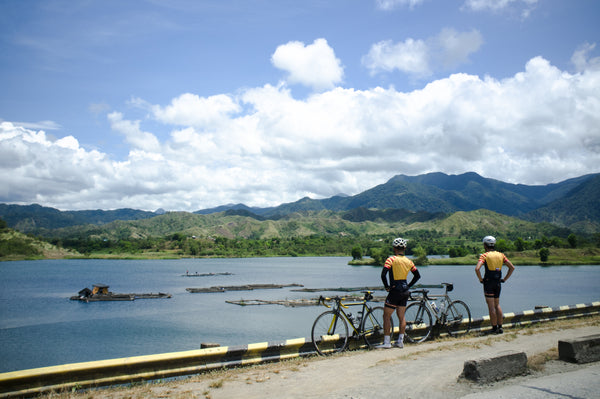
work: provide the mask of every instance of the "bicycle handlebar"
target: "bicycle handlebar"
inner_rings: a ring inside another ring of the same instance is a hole
[[[417,290],[409,291],[409,297],[412,301],[414,299],[412,295],[414,294],[412,293],[418,294],[422,294],[425,299],[429,299],[427,295],[429,291],[430,290],[423,289],[419,289],[421,290]]]
[[[344,308],[348,308],[348,306],[344,305],[342,302],[345,298],[337,296],[333,297],[334,298],[320,296],[319,298],[319,302],[317,303],[321,304],[322,303],[325,307],[329,308],[333,305],[329,305],[325,302],[331,301],[334,301]]]

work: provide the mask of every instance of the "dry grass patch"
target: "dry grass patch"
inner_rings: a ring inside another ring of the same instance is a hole
[[[531,369],[537,371],[543,371],[547,362],[553,360],[559,360],[558,348],[552,348],[545,352],[540,353],[530,356],[527,360],[527,366]]]

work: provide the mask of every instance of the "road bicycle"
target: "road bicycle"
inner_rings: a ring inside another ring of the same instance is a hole
[[[447,293],[453,291],[453,284],[448,283],[432,286],[422,286],[420,287],[439,288],[445,288],[444,295],[429,295],[429,290],[425,289],[412,290],[410,300],[414,301],[407,306],[405,314],[406,326],[405,336],[409,342],[418,343],[425,341],[430,335],[434,325],[440,327],[445,326],[450,336],[455,337],[468,333],[471,327],[472,320],[469,307],[462,300],[457,300],[453,301]],[[432,323],[432,314],[435,319],[435,323]],[[439,307],[436,303],[439,298]]]
[[[339,296],[331,298],[321,296],[318,301],[331,310],[324,312],[317,317],[312,327],[311,338],[316,351],[321,355],[344,351],[348,345],[349,337],[358,340],[363,339],[369,348],[381,343],[384,335],[383,330],[383,321],[384,307],[372,307],[368,302],[373,299],[372,291],[363,291],[364,296],[361,300],[353,302],[342,302],[347,299]],[[362,306],[356,317],[346,310],[352,306]]]

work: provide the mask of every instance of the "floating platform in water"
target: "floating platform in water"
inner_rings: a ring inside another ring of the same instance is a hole
[[[186,291],[193,293],[212,293],[216,292],[239,291],[244,291],[262,289],[278,289],[286,287],[304,287],[300,284],[247,284],[249,285],[231,286],[217,286],[202,288],[186,288]]]
[[[313,306],[319,305],[318,298],[304,299],[268,300],[253,299],[245,300],[243,299],[235,301],[225,301],[226,303],[233,304],[241,306],[272,305],[282,305],[288,307]]]
[[[132,301],[138,299],[171,298],[171,294],[165,293],[113,293],[108,290],[109,286],[104,284],[94,284],[92,291],[87,287],[79,291],[78,295],[72,296],[71,295],[70,300],[76,300],[84,302],[107,301]]]
[[[299,299],[293,299],[273,300],[251,299],[229,300],[224,302],[241,306],[275,305],[280,305],[288,307],[315,306],[320,305],[319,298],[303,298]],[[371,302],[384,302],[386,297],[382,296],[378,296],[372,298]],[[347,298],[348,301],[352,301],[354,298]]]
[[[196,272],[194,273],[190,273],[186,272],[186,274],[183,274],[182,277],[200,277],[219,276],[228,275],[232,275],[234,274],[229,272],[207,273],[200,273]]]
[[[346,292],[369,291],[382,291],[384,290],[383,286],[378,286],[374,287],[353,287],[349,288],[345,287],[331,288],[307,288],[297,289],[291,290],[297,292],[311,292],[334,291]]]

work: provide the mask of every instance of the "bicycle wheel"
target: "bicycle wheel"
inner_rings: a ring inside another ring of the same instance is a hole
[[[448,306],[446,317],[446,324],[448,332],[451,336],[456,337],[468,333],[470,329],[472,320],[469,308],[465,303],[459,300],[455,300]]]
[[[405,336],[409,342],[418,343],[425,341],[430,335],[432,327],[432,317],[430,312],[425,305],[419,302],[413,302],[406,309],[405,315],[406,325]]]
[[[375,307],[370,310],[363,319],[361,330],[364,335],[365,341],[369,348],[372,348],[377,345],[382,343],[384,334],[383,325],[384,317],[383,319],[384,311],[384,307]],[[391,330],[393,333],[393,320],[391,320]]]
[[[333,311],[326,311],[317,317],[312,327],[311,338],[314,346],[317,352],[322,355],[332,352],[342,352],[346,347],[348,339],[348,326],[346,320]]]

